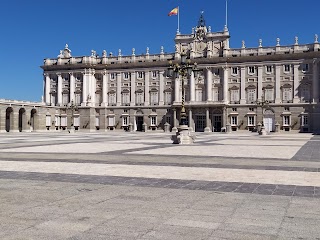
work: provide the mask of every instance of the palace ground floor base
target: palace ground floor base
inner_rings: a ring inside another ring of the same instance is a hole
[[[170,134],[153,132],[139,133],[110,132],[106,133],[84,133],[78,132],[74,134],[60,133],[21,133],[1,134],[0,144],[0,238],[5,240],[14,239],[87,239],[208,239],[317,239],[320,234],[319,226],[320,220],[320,136],[309,134],[295,134],[291,133],[260,136],[256,133],[242,132],[227,134],[196,134],[196,141],[192,146],[175,145],[171,143]]]

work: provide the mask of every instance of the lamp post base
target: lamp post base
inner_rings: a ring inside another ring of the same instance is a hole
[[[75,129],[76,128],[72,127],[67,131],[70,133],[75,133]]]
[[[177,130],[176,135],[172,135],[171,138],[171,139],[173,142],[173,144],[193,144],[195,139],[195,135],[190,132],[188,125],[180,125],[178,128],[178,132]]]
[[[265,136],[266,134],[267,136],[267,133],[264,126],[261,126],[259,133],[259,135]]]

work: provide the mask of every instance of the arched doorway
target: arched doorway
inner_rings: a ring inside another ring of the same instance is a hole
[[[18,124],[19,132],[23,132],[21,131],[25,130],[26,116],[26,112],[24,108],[21,108],[19,111],[19,119]]]
[[[30,130],[32,131],[36,130],[36,125],[37,115],[37,111],[36,109],[32,109],[31,112],[29,124],[30,126]]]
[[[275,115],[272,109],[265,109],[263,116],[263,123],[266,131],[269,132],[275,131]]]
[[[221,109],[214,109],[212,112],[212,119],[213,123],[212,125],[213,127],[213,131],[216,132],[221,132],[222,126],[223,113]]]
[[[11,127],[12,129],[13,123],[13,111],[12,107],[8,107],[6,110],[6,132],[10,132]]]
[[[144,115],[143,111],[141,110],[137,110],[135,114],[135,118],[134,127],[135,131],[143,131]]]

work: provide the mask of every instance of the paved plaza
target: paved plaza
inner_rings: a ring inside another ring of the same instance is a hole
[[[300,134],[290,133],[259,136],[255,133],[241,132],[227,134],[197,133],[194,145],[172,145],[169,134],[157,132],[138,133],[112,132],[98,133],[0,133],[0,239],[42,239],[51,240],[64,239],[73,240],[126,239],[135,240],[168,239],[172,240],[257,239],[320,239],[320,136],[309,134]]]

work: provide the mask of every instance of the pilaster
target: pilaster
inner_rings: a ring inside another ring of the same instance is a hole
[[[117,84],[116,89],[117,89],[116,98],[116,104],[117,106],[121,106],[121,75],[120,73],[116,73]]]
[[[258,79],[257,94],[258,92],[257,100],[260,101],[262,100],[262,80],[263,72],[263,68],[262,66],[258,66]]]
[[[294,95],[293,99],[293,103],[298,103],[299,101],[299,64],[294,64],[294,78],[293,91]]]
[[[152,72],[148,71],[147,71],[145,75],[145,91],[144,89],[145,95],[145,99],[144,106],[148,106],[150,105],[149,101],[150,97],[150,85],[149,87],[150,83],[150,79]]]
[[[71,72],[69,73],[70,77],[70,102],[73,102],[75,105],[75,77],[73,72]]]
[[[206,108],[206,126],[204,130],[206,132],[212,132],[211,129],[210,118],[209,114],[209,110],[210,109]]]
[[[87,92],[88,78],[87,69],[85,69],[85,71],[83,73],[83,79],[82,94],[82,101],[81,105],[84,106],[88,105],[87,104],[88,96],[87,94],[88,90]]]
[[[175,86],[174,84],[175,88],[175,95],[174,102],[176,103],[180,102],[180,95],[179,97],[180,93],[179,95],[180,91],[180,76],[177,78],[175,78]]]
[[[212,70],[211,68],[207,68],[207,100],[208,102],[212,101]]]
[[[246,69],[245,67],[241,67],[241,74],[240,78],[241,76],[240,83],[240,104],[245,104],[246,102],[246,96],[245,85],[246,77],[245,79],[246,73]]]
[[[62,78],[61,73],[57,73],[58,78],[57,95],[57,105],[60,106],[62,105]]]
[[[50,74],[46,73],[44,74],[45,78],[45,103],[48,105],[50,105],[50,93],[51,83]]]
[[[135,105],[135,94],[136,78],[136,72],[132,72],[131,75],[131,88],[130,92],[131,96],[131,100],[130,105],[133,106]]]
[[[190,100],[191,102],[195,102],[195,79],[194,72],[192,72],[190,78],[190,92],[189,90],[190,94]]]
[[[318,60],[314,60],[313,63],[313,79],[312,83],[313,95],[312,93],[313,97],[313,101],[314,103],[318,103],[319,101],[319,73],[318,64]]]
[[[226,65],[223,69],[224,70],[223,79],[223,101],[226,105],[229,101],[228,90],[228,81],[229,73],[229,69]]]
[[[102,95],[102,106],[106,107],[107,105],[108,107],[108,85],[107,76],[108,78],[107,72],[105,69],[103,72],[102,80],[103,78],[102,86],[103,84],[102,88],[103,86]]]
[[[159,74],[159,106],[165,105],[164,104],[164,80],[165,82],[164,75],[164,71],[160,71]]]
[[[281,88],[280,70],[280,65],[276,65],[275,68],[275,77],[276,75],[275,80],[275,103],[280,103],[281,101],[281,94],[280,96],[281,91],[280,86]]]

